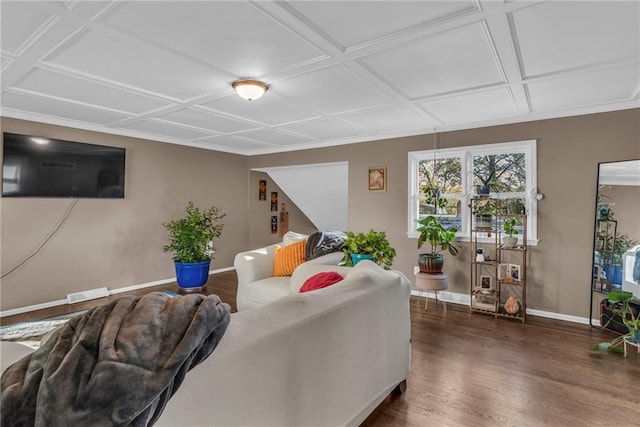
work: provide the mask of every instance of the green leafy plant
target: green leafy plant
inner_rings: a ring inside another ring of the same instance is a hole
[[[347,232],[347,235],[343,242],[342,251],[344,255],[340,265],[353,266],[353,263],[350,254],[367,254],[372,255],[374,261],[386,269],[390,269],[396,253],[395,249],[391,247],[384,231],[378,232],[372,229],[367,234],[363,233],[359,233]]]
[[[608,298],[611,303],[614,303],[614,308],[612,310],[612,314],[620,316],[623,323],[628,328],[629,332],[606,342],[602,342],[592,347],[591,350],[598,351],[620,353],[621,355],[624,351],[622,346],[625,339],[632,340],[637,334],[638,329],[640,329],[640,316],[636,315],[630,305],[629,301],[632,297],[632,293],[627,291],[615,290],[608,293]],[[608,326],[615,317],[611,316],[608,321],[603,327]],[[620,307],[616,307],[615,303],[619,303]]]
[[[624,253],[633,247],[639,244],[637,240],[631,239],[628,235],[624,234],[617,234],[615,239],[608,239],[607,244],[606,251],[611,251],[613,254],[613,265],[618,266],[622,266],[622,260]]]
[[[518,221],[514,218],[509,218],[504,221],[503,226],[504,231],[511,237],[512,237],[519,234],[517,229],[515,227],[518,223]]]
[[[458,248],[452,244],[456,236],[457,228],[453,227],[447,229],[433,216],[430,215],[417,221],[419,225],[417,230],[420,234],[417,243],[418,250],[425,244],[423,243],[429,242],[431,246],[431,254],[437,254],[446,249],[450,254],[454,256],[458,254]]]
[[[183,263],[190,263],[201,262],[212,259],[213,252],[213,239],[220,237],[224,224],[218,222],[226,216],[219,208],[213,206],[206,210],[202,210],[195,206],[190,200],[186,207],[186,216],[162,224],[169,233],[169,243],[163,247],[165,252],[173,252],[175,261]]]

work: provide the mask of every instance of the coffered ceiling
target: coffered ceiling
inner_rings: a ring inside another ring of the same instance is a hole
[[[640,107],[640,1],[548,1],[538,2],[494,1],[173,1],[82,1],[16,2],[1,0],[1,115],[6,116],[250,155],[380,139],[586,113]],[[230,86],[234,79],[257,78],[270,86],[264,97],[251,103],[238,97]]]

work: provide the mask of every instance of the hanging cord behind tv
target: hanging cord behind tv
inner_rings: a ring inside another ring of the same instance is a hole
[[[0,276],[0,278],[4,278],[9,275],[15,271],[23,265],[29,260],[39,253],[49,240],[51,240],[54,236],[61,228],[80,199],[75,198],[69,205],[64,213],[54,228],[38,247],[34,251],[15,266],[5,273]]]

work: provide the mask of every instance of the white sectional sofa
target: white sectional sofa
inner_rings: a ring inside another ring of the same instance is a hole
[[[332,266],[312,266],[307,268],[308,275],[320,270],[345,272],[344,281],[319,290],[286,296],[264,306],[232,314],[228,329],[212,355],[189,373],[181,387],[168,404],[157,425],[179,426],[357,426],[408,376],[410,362],[410,324],[409,309],[410,283],[402,273],[386,271],[369,261],[362,261],[355,267],[335,270]]]

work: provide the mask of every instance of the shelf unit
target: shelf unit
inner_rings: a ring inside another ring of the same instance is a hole
[[[600,293],[608,293],[612,288],[609,278],[603,273],[605,269],[605,265],[613,265],[614,250],[617,232],[617,220],[597,220],[596,225],[594,248],[594,264],[592,280],[592,291]]]
[[[470,209],[471,213],[470,280],[470,311],[488,314],[495,317],[516,319],[525,322],[526,318],[527,258],[527,217],[523,214],[507,214],[500,207],[501,201],[497,199],[478,197],[471,200]],[[520,234],[521,242],[514,247],[506,247],[501,241],[504,222],[509,219],[516,219],[521,228]],[[515,313],[511,314],[504,307],[509,297],[515,297],[520,307]],[[493,205],[495,210],[502,213],[493,215],[490,222],[486,219],[479,216],[488,205]],[[483,249],[484,261],[477,261],[478,248]]]

